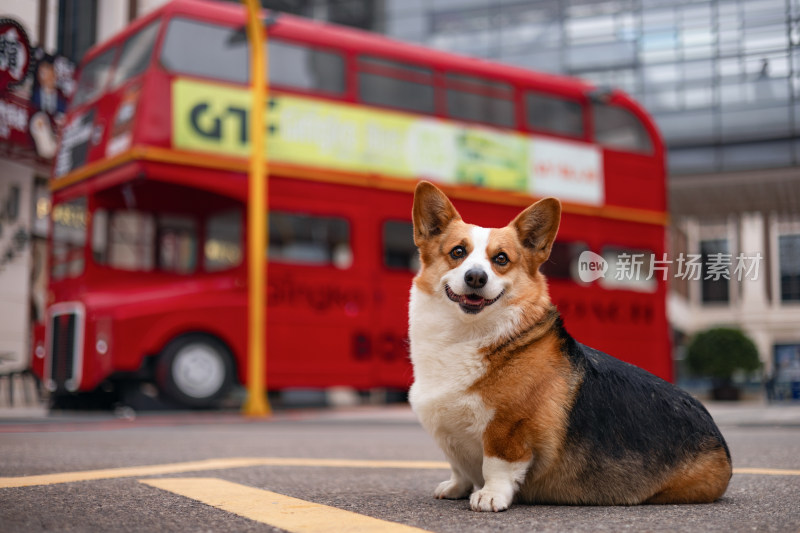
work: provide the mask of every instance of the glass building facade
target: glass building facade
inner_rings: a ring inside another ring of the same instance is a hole
[[[467,0],[385,0],[385,33],[394,38],[543,71],[579,76],[603,85],[619,87],[644,104],[657,121],[668,143],[671,174],[703,173],[789,166],[800,164],[800,0],[723,0],[709,1],[631,0],[513,1]]]

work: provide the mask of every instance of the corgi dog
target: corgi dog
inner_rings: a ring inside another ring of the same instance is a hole
[[[523,210],[507,227],[489,229],[465,223],[445,194],[429,182],[420,182],[415,191],[413,210],[414,239],[420,253],[421,267],[413,282],[410,296],[409,333],[414,379],[408,398],[423,427],[431,434],[448,459],[452,475],[434,490],[435,498],[468,499],[472,511],[504,511],[514,502],[585,505],[622,505],[714,502],[724,494],[732,474],[731,456],[723,436],[705,408],[686,392],[639,368],[577,342],[566,331],[558,312],[549,299],[546,281],[538,269],[548,258],[560,224],[561,204],[556,198],[546,198]]]

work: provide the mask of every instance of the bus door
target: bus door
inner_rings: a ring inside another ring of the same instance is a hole
[[[380,244],[380,264],[376,271],[376,288],[375,297],[379,307],[373,331],[375,366],[375,381],[377,385],[392,388],[408,388],[412,382],[413,375],[409,357],[408,332],[408,302],[412,280],[419,267],[418,251],[413,241],[413,228],[411,218],[412,195],[398,193],[383,193],[392,197],[381,202],[381,210],[375,214]]]
[[[360,233],[367,227],[366,218],[359,205],[298,196],[272,196],[269,215],[268,334],[268,384],[270,388],[302,387],[321,388],[340,385],[367,388],[370,384],[370,356],[367,338],[374,305],[368,268],[361,256],[368,252],[361,244]]]

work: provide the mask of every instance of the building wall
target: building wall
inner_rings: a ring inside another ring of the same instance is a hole
[[[34,44],[38,41],[33,34],[37,31],[39,8],[39,2],[30,0],[0,0],[0,17],[7,17],[15,19],[22,24]]]
[[[0,243],[0,374],[22,370],[27,367],[30,355],[29,343],[30,335],[29,323],[30,309],[31,248],[29,239],[32,214],[32,195],[33,173],[30,168],[7,160],[0,160]],[[19,236],[25,236],[23,243],[18,241]]]
[[[46,13],[40,13],[40,4],[38,0],[0,0],[0,17],[8,17],[13,18],[22,24],[28,34],[33,45],[42,45],[49,53],[56,53],[58,49],[57,37],[58,33],[59,0],[46,0]],[[168,2],[168,0],[97,0],[97,32],[96,39],[98,43],[107,39],[122,29],[128,24],[129,6],[130,2],[136,2],[136,16],[144,15]],[[40,36],[38,30],[41,16],[45,16],[45,34]]]
[[[138,0],[138,16],[141,16],[150,12],[164,4],[169,0]]]
[[[768,375],[776,372],[775,363],[776,346],[800,345],[800,298],[794,297],[788,298],[782,297],[781,282],[782,264],[785,275],[788,257],[782,257],[778,244],[781,236],[800,235],[800,216],[782,216],[760,213],[745,213],[738,215],[732,215],[723,220],[709,221],[694,217],[687,217],[678,222],[687,236],[687,252],[673,250],[673,253],[699,253],[701,240],[722,238],[728,240],[731,263],[728,302],[704,302],[701,280],[689,281],[688,293],[682,295],[673,290],[670,295],[668,310],[674,328],[689,336],[704,329],[719,326],[736,326],[746,332],[756,344]],[[746,258],[755,258],[760,253],[757,270],[739,276],[733,272],[738,254]]]
[[[128,24],[128,1],[122,0],[113,2],[98,2],[97,25],[97,42],[101,42],[106,40],[118,32]]]
[[[101,42],[109,38],[121,30],[129,23],[128,19],[129,11],[129,3],[135,0],[121,0],[112,2],[104,1],[98,2],[98,36],[97,41]],[[136,16],[138,17],[146,14],[168,2],[168,0],[136,0]]]

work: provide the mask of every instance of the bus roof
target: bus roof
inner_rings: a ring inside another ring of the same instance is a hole
[[[368,51],[387,58],[427,65],[435,69],[455,70],[466,74],[481,75],[493,78],[501,78],[523,87],[530,86],[576,97],[584,97],[596,87],[590,82],[572,77],[544,73],[473,57],[465,56],[392,39],[375,33],[281,13],[270,32],[273,36],[299,40],[322,46],[329,46],[334,42],[336,47],[352,53]],[[84,64],[110,45],[123,41],[129,36],[157,18],[184,15],[233,26],[245,23],[245,8],[235,3],[209,0],[173,0],[148,14],[138,19],[112,38],[91,48],[81,63]]]

